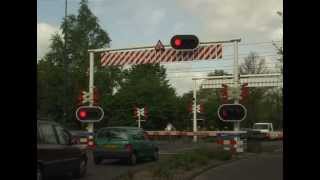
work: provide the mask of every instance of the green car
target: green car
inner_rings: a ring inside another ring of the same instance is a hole
[[[150,158],[155,161],[159,159],[159,150],[157,146],[153,142],[149,140],[147,134],[141,128],[133,127],[109,127],[105,128],[99,129],[95,136],[95,143],[96,147],[93,152],[95,164],[100,164],[102,160],[107,159],[117,159],[126,160],[129,164],[134,165],[138,160],[146,158]]]

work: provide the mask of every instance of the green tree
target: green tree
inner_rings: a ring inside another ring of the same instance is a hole
[[[175,126],[175,122],[177,115],[177,111],[176,107],[177,97],[174,89],[170,86],[166,77],[166,69],[158,64],[144,64],[142,65],[135,65],[128,69],[124,70],[121,86],[115,94],[110,100],[110,104],[109,104],[106,122],[111,126],[122,125],[137,126],[136,120],[133,116],[133,110],[134,106],[139,107],[146,107],[148,110],[148,117],[147,121],[142,123],[143,127],[146,129],[164,129],[167,123],[172,122]]]
[[[241,126],[246,127],[252,127],[253,123],[260,121],[261,121],[261,103],[263,98],[266,91],[266,88],[250,88],[249,91],[249,96],[242,102],[243,104],[247,109],[247,115],[246,119],[242,122],[241,121]],[[251,51],[247,57],[245,57],[243,64],[240,65],[240,74],[259,74],[268,73],[267,68],[265,63],[265,59],[261,57],[256,53]]]
[[[89,9],[87,0],[81,0],[79,9],[77,15],[70,15],[61,23],[62,34],[57,33],[52,36],[50,50],[38,64],[38,113],[42,116],[50,116],[54,120],[69,126],[76,126],[74,112],[76,108],[77,98],[82,90],[88,91],[88,73],[89,58],[88,49],[104,48],[108,46],[111,41],[107,33],[100,27],[98,19]],[[120,73],[115,76],[109,77],[116,72],[121,71],[120,68],[102,68],[98,65],[96,68],[95,83],[97,88],[103,93],[112,91],[116,85],[115,81],[119,80]],[[67,79],[66,94],[64,94],[64,62],[66,59],[67,54],[67,70],[68,68]],[[63,101],[66,100],[67,114],[67,122],[62,122],[63,116]],[[99,54],[96,54],[95,59],[98,59]],[[65,35],[66,37],[66,45],[64,39]],[[104,75],[109,74],[109,76]]]
[[[281,113],[282,111],[282,98],[281,91],[275,88],[261,87],[251,87],[249,90],[249,96],[242,102],[247,109],[247,116],[245,120],[241,124],[242,127],[252,127],[253,123],[258,122],[272,122],[276,126],[281,127],[282,117]],[[244,63],[240,67],[240,74],[260,74],[269,72],[265,64],[265,60],[256,53],[252,52],[245,59]]]
[[[259,74],[268,73],[268,70],[266,65],[265,60],[264,58],[259,56],[256,52],[250,52],[248,56],[244,58],[244,63],[240,65],[240,74]]]

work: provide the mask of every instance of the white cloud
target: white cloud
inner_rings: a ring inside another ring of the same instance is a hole
[[[146,23],[145,21],[144,32],[145,34],[151,36],[155,34],[159,31],[159,26],[160,26],[162,21],[164,20],[166,12],[164,9],[154,9],[153,11],[149,13],[150,15],[151,16],[147,16],[141,14],[141,16],[145,16],[144,19],[145,17]],[[140,16],[139,19],[141,18]]]
[[[200,64],[204,65],[207,64],[207,65],[211,64],[212,70],[213,71],[216,69],[220,69],[218,65],[212,66],[214,64],[206,62],[199,62],[199,64],[193,62],[189,61],[191,62],[179,62],[173,63],[163,64],[167,70],[167,78],[172,86],[176,89],[177,94],[180,96],[192,90],[193,90],[193,82],[192,78],[195,78],[206,77],[208,73],[208,71],[202,71],[202,73],[199,65]],[[197,81],[198,87],[197,85],[197,90],[199,87],[200,81]]]
[[[165,10],[163,9],[156,9],[158,10],[154,10],[151,15],[149,19],[150,23],[151,24],[156,25],[160,24],[163,19],[164,19],[165,15]]]
[[[48,53],[50,42],[51,42],[50,40],[52,35],[57,32],[61,33],[61,29],[60,31],[59,28],[49,24],[45,23],[38,23],[37,26],[37,58],[41,58],[47,51]]]
[[[193,82],[192,78],[199,77],[205,77],[206,74],[205,73],[193,72],[184,72],[182,73],[168,73],[168,78],[170,82],[171,85],[175,88],[178,95],[180,96],[192,90],[193,88]],[[199,88],[198,86],[197,88]]]
[[[199,22],[201,22],[201,28],[200,39],[215,39],[220,40],[224,39],[241,38],[247,41],[259,41],[274,40],[274,30],[282,27],[282,21],[281,17],[277,15],[276,11],[282,11],[283,7],[282,0],[270,0],[266,1],[262,0],[223,0],[225,1],[217,0],[178,0],[181,7],[186,9],[190,13],[198,18]]]
[[[282,38],[283,33],[283,29],[280,27],[272,31],[271,35],[270,33],[270,38],[274,40],[281,40]]]

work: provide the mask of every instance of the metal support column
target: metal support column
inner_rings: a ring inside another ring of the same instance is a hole
[[[94,90],[94,52],[90,52],[89,55],[90,55],[89,59],[90,57],[89,68],[89,93],[92,94],[93,94]],[[88,132],[93,133],[94,131],[94,123],[88,123],[88,128],[87,126]],[[93,106],[93,101],[92,98],[89,104],[89,106]]]
[[[234,63],[233,67],[234,73],[233,72],[234,76],[234,87],[238,87],[240,83],[239,74],[238,56],[238,40],[235,40],[234,43]],[[235,122],[234,125],[234,131],[239,131],[240,129],[240,122]],[[236,98],[235,97],[234,104],[239,104],[239,100],[240,99]]]

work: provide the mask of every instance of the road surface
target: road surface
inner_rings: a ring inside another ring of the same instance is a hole
[[[282,152],[283,151],[279,150],[273,153],[264,153],[254,157],[237,161],[227,164],[216,167],[209,170],[199,176],[194,179],[196,180],[210,180],[214,179],[233,180],[282,180],[283,172],[283,159]]]
[[[88,155],[88,165],[87,174],[83,177],[78,180],[111,180],[129,171],[129,170],[134,171],[145,168],[157,162],[148,161],[144,161],[134,166],[131,166],[117,160],[105,160],[101,165],[95,165],[93,162],[92,155],[90,152]],[[187,151],[199,147],[199,144],[195,144],[191,142],[190,143],[182,142],[174,142],[176,143],[168,142],[157,142],[158,146],[160,150],[160,161],[173,154],[178,153],[182,151]],[[273,155],[273,156],[261,159],[245,161],[246,160],[241,160],[245,167],[252,168],[253,167],[256,160],[258,165],[259,163],[269,170],[273,165],[278,167],[280,165],[278,156]],[[64,176],[62,177],[58,177],[50,178],[50,180],[76,180],[71,178],[71,176]],[[229,177],[231,173],[226,171],[224,174],[217,174],[217,177],[224,177],[219,179],[225,179],[224,176]],[[279,146],[279,142],[265,142],[262,144],[267,144],[268,146],[273,145]],[[229,165],[224,168],[231,166],[231,168],[235,168],[235,172],[240,171],[236,169],[239,164],[236,163],[235,165]],[[210,144],[210,146],[216,146],[216,143],[206,143],[207,145]],[[255,173],[264,177],[266,169],[262,174],[262,175],[257,172]],[[240,165],[240,169],[243,169],[242,165]],[[269,179],[278,180],[275,178],[271,178]],[[267,162],[264,165],[264,159]],[[223,171],[224,167],[223,169],[217,172]],[[249,179],[245,178],[245,180],[251,180]],[[275,160],[278,162],[273,162]],[[258,179],[252,178],[256,180]]]
[[[77,180],[111,180],[129,171],[135,171],[139,169],[144,168],[158,162],[154,162],[146,160],[141,162],[134,166],[131,166],[117,160],[104,160],[103,164],[96,165],[94,164],[92,154],[90,151],[88,154],[88,161],[87,174],[82,178]],[[162,141],[164,142],[155,142],[158,144],[160,156],[160,161],[165,158],[178,152],[191,150],[197,148],[192,142],[168,142]],[[48,180],[76,180],[69,176],[63,176],[59,177],[53,177]]]

